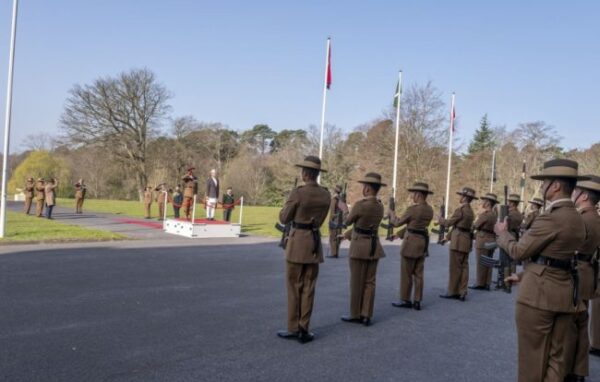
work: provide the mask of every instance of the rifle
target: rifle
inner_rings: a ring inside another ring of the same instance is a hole
[[[280,247],[285,250],[287,243],[289,234],[291,229],[292,223],[293,222],[290,222],[284,225],[279,222],[275,223],[275,228],[282,233],[282,236],[278,245]],[[292,191],[297,188],[298,182],[298,178],[295,178],[294,185],[292,189]],[[286,196],[285,198],[289,197],[289,194],[291,194],[291,190]]]
[[[506,274],[510,275],[511,270],[512,260],[506,251],[500,247],[495,243],[485,243],[483,247],[489,250],[499,248],[499,259],[490,258],[486,256],[481,256],[480,261],[483,266],[493,268],[497,268],[497,273],[496,290],[501,289],[508,293],[511,293],[512,283],[504,281]],[[504,185],[504,192],[505,200],[504,204],[499,206],[498,222],[503,222],[508,215],[508,186]]]
[[[446,227],[443,225],[439,225],[438,228],[432,228],[431,232],[437,234],[438,234],[438,239],[437,243],[441,245],[445,245],[446,240],[444,237],[446,231]],[[445,218],[445,206],[443,201],[440,207],[440,217]]]
[[[392,192],[392,194],[389,199],[388,206],[389,211],[388,218],[388,225],[384,227],[387,229],[386,240],[389,241],[393,241],[393,230],[394,228],[391,222],[391,213],[396,211],[395,210],[395,199]]]
[[[340,208],[340,204],[346,205],[347,197],[347,183],[345,183],[342,192],[340,193],[339,200],[335,207],[335,216],[329,227],[330,230],[342,230],[346,228],[346,226],[344,223],[344,215],[346,211],[342,208]],[[337,234],[334,243],[338,249],[341,243],[342,239]]]

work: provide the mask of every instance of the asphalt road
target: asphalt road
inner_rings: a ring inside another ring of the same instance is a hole
[[[444,292],[447,279],[447,248],[432,245],[432,254],[427,261],[424,309],[420,312],[393,308],[390,304],[398,295],[399,262],[397,245],[386,245],[387,257],[380,262],[375,309],[374,326],[368,327],[340,322],[339,317],[348,310],[348,258],[326,261],[321,268],[311,329],[318,335],[315,341],[305,345],[277,338],[274,332],[285,327],[285,305],[284,260],[274,241],[247,237],[232,241],[216,240],[199,242],[195,240],[118,242],[70,245],[0,247],[0,381],[415,381],[516,381],[516,343],[514,323],[514,296],[499,292],[472,292],[466,302],[442,300],[436,296]],[[591,359],[592,381],[600,381],[600,361]]]

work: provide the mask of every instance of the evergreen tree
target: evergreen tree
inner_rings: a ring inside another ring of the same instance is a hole
[[[476,131],[474,137],[472,141],[469,145],[468,150],[469,155],[488,150],[492,149],[495,145],[494,134],[492,129],[490,128],[490,124],[488,120],[487,113],[482,118],[480,123],[480,127]]]

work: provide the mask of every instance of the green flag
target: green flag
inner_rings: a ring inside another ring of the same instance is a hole
[[[398,80],[394,96],[393,106],[396,108],[398,107],[398,102],[400,96],[401,98],[402,90],[402,89],[400,85],[400,81]]]

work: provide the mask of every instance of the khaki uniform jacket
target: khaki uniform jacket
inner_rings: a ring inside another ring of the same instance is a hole
[[[79,183],[78,182],[75,186],[75,198],[78,199],[82,199],[84,198],[86,193],[86,186]]]
[[[428,230],[430,223],[434,215],[433,209],[427,202],[420,204],[415,204],[407,208],[403,215],[399,217],[392,216],[389,223],[396,227],[399,227],[406,224],[408,226],[402,242],[402,246],[400,251],[400,255],[405,257],[414,259],[424,257],[427,250],[425,238],[421,235],[409,232],[408,229],[421,230],[429,231]]]
[[[27,182],[25,186],[25,194],[26,198],[33,198],[35,186],[33,182]]]
[[[339,201],[340,200],[338,195],[334,195],[331,199],[331,201],[329,209],[329,222],[332,223],[338,223],[334,220],[336,219],[336,206],[338,205]]]
[[[474,220],[474,214],[471,205],[468,203],[464,203],[454,211],[453,215],[448,219],[442,219],[442,223],[446,228],[453,227],[450,238],[451,243],[450,248],[451,251],[457,251],[463,253],[469,253],[472,246],[472,239],[470,231]]]
[[[184,186],[183,185],[184,191],[183,196],[191,198],[198,193],[198,186],[197,179],[195,176],[191,176],[186,174],[182,179]]]
[[[516,233],[520,233],[520,229],[523,221],[523,215],[517,210],[519,209],[509,207],[508,216],[508,230],[511,232]]]
[[[540,212],[540,210],[536,210],[531,212],[525,217],[521,226],[522,231],[523,230],[528,230],[531,226],[534,220],[536,219]]]
[[[36,200],[43,201],[45,198],[45,187],[44,183],[40,182],[37,182],[35,187],[36,195]]]
[[[279,219],[282,224],[286,224],[292,222],[308,224],[312,223],[320,228],[327,216],[330,202],[330,192],[313,181],[312,181],[298,187],[291,192],[284,206],[279,215]],[[292,263],[318,263],[323,262],[323,253],[322,246],[319,246],[316,256],[313,253],[314,241],[312,232],[309,230],[291,228],[288,239],[285,251],[286,260]]]
[[[45,185],[45,192],[44,190],[45,196],[45,202],[47,206],[54,206],[56,201],[55,188],[58,186],[55,184],[50,184],[50,183]]]
[[[585,239],[585,228],[582,217],[576,210],[569,198],[555,202],[536,218],[531,227],[518,242],[510,232],[502,232],[497,239],[498,245],[507,251],[511,258],[518,260],[526,260],[534,256],[539,255],[561,260],[571,260],[576,252],[582,245]],[[577,311],[573,305],[572,297],[573,289],[570,272],[531,262],[526,262],[524,268],[518,295],[517,302],[542,310],[567,313],[573,313]]]
[[[579,211],[582,217],[585,226],[586,238],[583,244],[578,251],[579,254],[588,255],[594,255],[600,246],[600,216],[593,207],[591,208],[584,208]],[[589,300],[595,297],[594,282],[594,271],[590,262],[586,261],[578,261],[578,268],[580,281],[579,285],[580,287],[579,291],[580,295],[583,300]]]
[[[152,191],[150,191],[146,190],[144,193],[144,204],[146,204],[147,205],[152,203],[153,199],[153,195]]]
[[[374,230],[378,231],[381,222],[383,218],[384,210],[383,204],[374,195],[363,199],[355,203],[345,221],[345,225],[349,226],[352,225],[359,228],[367,230]],[[371,236],[358,233],[351,228],[344,235],[346,239],[350,240],[349,258],[365,260],[375,260],[386,257],[378,235],[376,239],[376,247],[373,256],[370,256],[372,239],[371,241]]]
[[[494,231],[494,226],[497,221],[497,215],[495,211],[491,210],[489,211],[485,211],[480,214],[472,227],[476,230],[475,241],[475,245],[477,249],[485,249],[484,244],[488,243],[495,242],[496,238]]]

